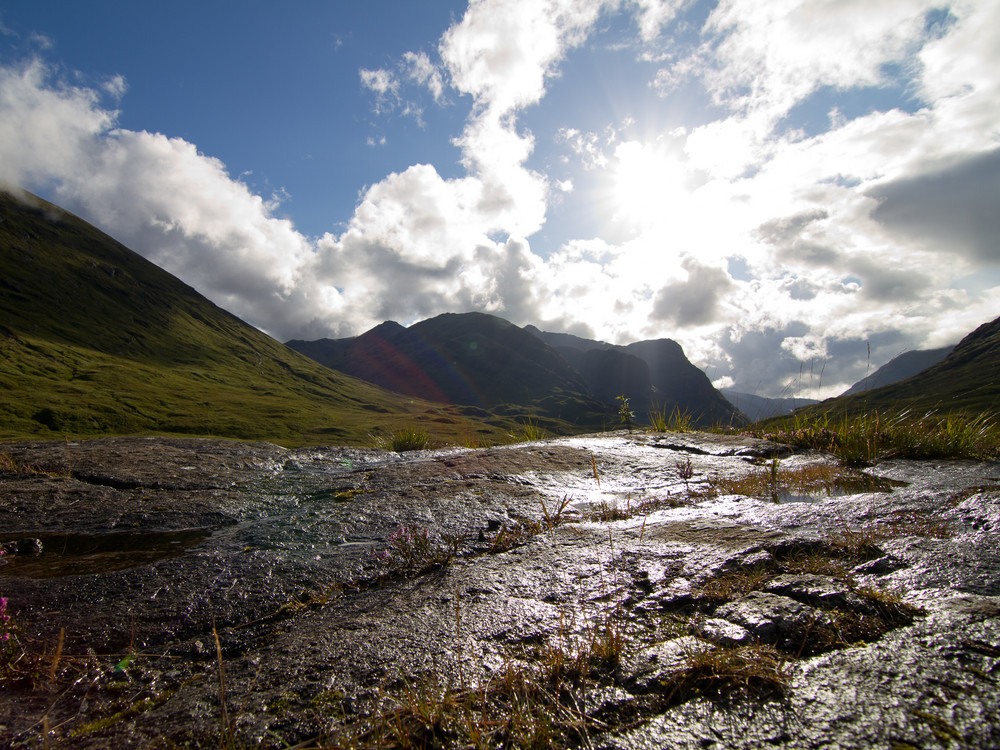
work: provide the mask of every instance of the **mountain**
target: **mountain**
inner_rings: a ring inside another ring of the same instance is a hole
[[[533,326],[519,327],[503,319],[481,313],[444,314],[405,328],[394,322],[386,322],[357,337],[347,339],[286,342],[289,346],[329,367],[403,393],[422,398],[492,410],[505,415],[539,416],[564,422],[563,429],[598,428],[618,424],[618,395],[627,395],[638,422],[643,423],[653,409],[669,415],[675,410],[690,415],[697,425],[742,423],[746,419],[713,387],[707,377],[687,360],[680,345],[667,339],[618,346],[565,334],[543,332]]]
[[[827,414],[850,414],[874,411],[884,412],[909,410],[918,414],[930,412],[945,413],[950,412],[985,413],[1000,415],[1000,317],[982,325],[964,338],[944,359],[919,373],[908,378],[858,394],[837,397],[796,412],[805,417]]]
[[[603,349],[597,348],[584,351],[573,348],[555,348],[581,374],[590,392],[596,397],[608,402],[613,402],[621,395],[628,397],[631,402],[648,401],[654,394],[649,367],[644,360],[615,349]]]
[[[753,422],[772,417],[786,415],[799,408],[818,403],[818,400],[801,398],[769,398],[741,392],[730,389],[721,389],[721,394]]]
[[[609,405],[591,396],[581,375],[558,353],[531,334],[505,320],[482,313],[448,313],[404,327],[390,320],[354,338],[311,341],[290,340],[287,345],[324,365],[409,396],[524,418],[544,417],[553,421],[546,426],[563,432],[584,427],[601,427],[615,414]]]
[[[874,372],[855,384],[841,395],[846,396],[853,395],[882,386],[891,384],[917,374],[943,360],[955,347],[951,346],[932,350],[918,350],[905,352],[894,358]]]
[[[221,309],[176,278],[73,215],[35,197],[0,193],[0,438],[87,436],[106,434],[183,434],[271,440],[287,444],[367,442],[369,433],[414,421],[433,422],[436,437],[461,439],[470,432],[499,432],[440,404],[417,402],[323,367]]]
[[[645,340],[622,346],[591,340],[568,334],[544,332],[530,325],[526,329],[554,348],[579,368],[593,394],[606,398],[613,394],[627,396],[640,422],[644,422],[654,410],[669,415],[675,411],[689,414],[698,426],[742,424],[747,420],[711,383],[707,376],[687,359],[680,345],[671,339]]]

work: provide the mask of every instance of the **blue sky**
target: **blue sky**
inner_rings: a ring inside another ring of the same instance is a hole
[[[388,318],[407,324],[442,312],[482,310],[525,324],[623,343],[643,338],[672,337],[717,383],[764,395],[834,395],[903,350],[947,345],[1000,312],[1000,58],[1000,2],[913,0],[711,0],[480,0],[476,2],[110,2],[66,3],[11,0],[0,11],[0,181],[41,195],[79,214],[279,340],[354,335]]]

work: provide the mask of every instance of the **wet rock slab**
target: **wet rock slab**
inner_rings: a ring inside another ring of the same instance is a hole
[[[740,437],[614,433],[475,451],[458,449],[399,455],[345,447],[296,450],[211,440],[133,439],[7,446],[20,469],[0,472],[0,544],[20,545],[0,559],[0,595],[8,598],[18,647],[41,658],[36,669],[9,672],[0,699],[0,747],[220,746],[229,731],[242,746],[336,745],[339,729],[425,679],[463,686],[485,685],[514,665],[534,670],[538,653],[589,638],[611,619],[625,637],[622,652],[575,689],[574,697],[604,718],[570,743],[600,747],[993,747],[1000,744],[1000,468],[993,464],[896,462],[872,469],[908,486],[805,503],[776,504],[745,496],[712,494],[710,480],[757,470],[756,463],[778,456],[784,465],[828,460]],[[699,654],[764,654],[779,653],[784,686],[779,695],[716,691],[683,679]],[[65,657],[52,667],[61,630]]]

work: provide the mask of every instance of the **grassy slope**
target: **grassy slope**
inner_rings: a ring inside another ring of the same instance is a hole
[[[87,436],[103,434],[190,434],[271,440],[288,445],[316,443],[362,443],[373,430],[389,430],[404,423],[421,423],[436,439],[466,442],[484,438],[498,431],[440,405],[412,400],[330,370],[293,351],[208,301],[188,286],[74,216],[35,198],[30,206],[0,192],[0,438]]]
[[[946,358],[918,374],[892,384],[851,396],[840,396],[794,412],[797,416],[809,418],[822,414],[839,415],[853,415],[875,411],[886,413],[908,410],[915,414],[960,412],[970,414],[1000,414],[1000,318],[981,326],[964,338]]]

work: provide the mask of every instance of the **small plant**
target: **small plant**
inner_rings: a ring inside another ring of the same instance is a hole
[[[687,656],[685,666],[663,680],[662,686],[668,693],[668,703],[676,698],[683,700],[698,696],[716,700],[738,695],[760,700],[781,697],[788,685],[788,676],[784,667],[785,657],[768,645],[745,647],[697,650]]]
[[[695,592],[698,598],[714,602],[730,601],[743,596],[751,592],[762,589],[774,574],[772,570],[763,565],[756,565],[752,567],[728,571],[717,577],[709,580]]]
[[[388,436],[372,436],[375,447],[399,453],[403,452],[421,450],[428,448],[430,444],[430,437],[426,431],[412,427],[405,427],[398,429]]]
[[[619,395],[616,400],[621,402],[619,408],[619,412],[618,412],[620,423],[625,425],[630,435],[632,432],[632,421],[634,417],[634,414],[631,410],[629,398],[623,395]]]
[[[39,474],[46,474],[51,475],[51,473],[45,471],[34,465],[27,464],[20,460],[10,453],[6,452],[0,452],[0,472]]]
[[[11,617],[7,613],[8,599],[5,597],[0,597],[0,643],[7,643],[11,638],[10,627]],[[0,557],[4,554],[0,549]]]
[[[674,432],[690,432],[694,430],[694,418],[690,411],[686,410],[681,410],[680,407],[675,407],[672,411],[667,426],[668,430]]]
[[[668,415],[663,406],[654,405],[649,413],[650,422],[652,429],[658,432],[690,432],[694,430],[694,418],[691,412],[683,409],[676,405]]]
[[[651,408],[649,415],[650,425],[653,430],[657,432],[668,432],[668,418],[664,407],[654,404]]]
[[[546,436],[545,432],[537,422],[529,419],[521,422],[519,439],[515,437],[515,441],[520,442],[531,442],[543,440]]]
[[[633,501],[630,495],[624,509],[621,505],[607,502],[602,502],[594,506],[584,516],[587,520],[604,523],[621,520],[625,520],[638,516],[645,516],[661,509],[680,507],[684,502],[682,494],[678,494],[644,499],[640,501]]]
[[[561,518],[564,511],[568,507],[572,500],[570,496],[566,495],[562,499],[560,503],[551,515],[542,499],[541,503],[544,517],[549,531],[550,531],[561,522]]]
[[[379,562],[393,568],[412,569],[425,569],[429,567],[446,564],[455,556],[458,544],[456,539],[450,545],[442,541],[433,539],[427,529],[420,529],[414,525],[407,527],[401,525],[389,537],[388,546],[380,551],[373,552],[373,557]]]
[[[504,525],[490,538],[486,539],[489,544],[489,552],[495,554],[505,552],[526,543],[530,539],[546,530],[552,530],[553,520],[547,520],[544,525],[541,521],[520,521]]]
[[[690,457],[686,457],[685,462],[675,462],[675,467],[678,473],[678,477],[685,482],[686,489],[690,490],[689,481],[694,477],[694,469],[691,462]]]

